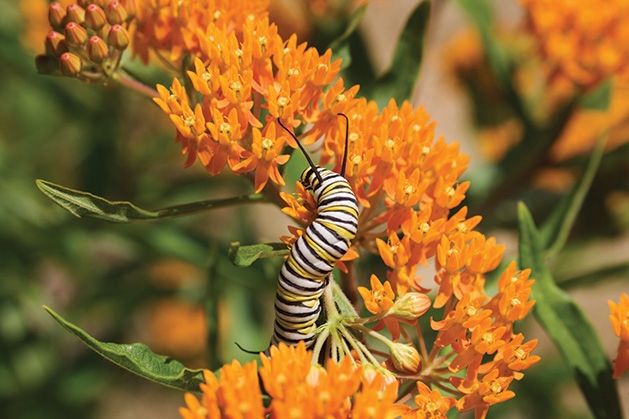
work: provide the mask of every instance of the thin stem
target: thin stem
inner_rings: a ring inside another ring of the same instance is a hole
[[[317,337],[313,351],[313,358],[312,356],[313,363],[317,363],[318,360],[320,356],[321,351],[325,343],[330,335],[330,331],[326,327]]]
[[[156,89],[154,89],[137,81],[126,75],[120,71],[117,71],[111,75],[113,79],[120,84],[129,88],[133,90],[150,98],[159,97],[159,94]]]
[[[421,328],[420,322],[418,321],[415,326],[416,326],[416,332],[418,337],[418,341],[420,349],[421,354],[423,359],[428,359],[428,354],[426,344]]]

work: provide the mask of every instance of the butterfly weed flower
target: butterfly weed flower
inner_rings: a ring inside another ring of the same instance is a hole
[[[616,303],[610,300],[608,302],[611,314],[610,315],[610,321],[613,327],[614,332],[620,339],[619,345],[617,350],[617,354],[614,360],[614,369],[613,378],[619,378],[625,371],[629,371],[629,297],[627,293],[622,293],[620,297],[620,301]]]
[[[609,76],[620,75],[626,78],[629,73],[629,31],[626,26],[625,19],[629,12],[629,6],[624,0],[589,0],[577,3],[567,0],[554,1],[542,0],[520,0],[527,13],[528,28],[535,38],[551,71],[570,80],[575,84],[585,89],[591,88]]]

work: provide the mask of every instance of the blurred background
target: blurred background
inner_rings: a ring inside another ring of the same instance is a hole
[[[244,179],[226,175],[211,178],[199,163],[185,170],[171,122],[151,101],[116,85],[90,85],[66,78],[38,75],[33,58],[43,51],[43,40],[48,30],[46,0],[5,0],[0,3],[0,269],[0,416],[8,418],[177,418],[184,394],[143,380],[103,360],[58,325],[40,306],[47,305],[103,342],[145,342],[154,352],[172,356],[190,367],[208,367],[227,359],[251,360],[232,343],[254,350],[264,349],[270,335],[275,283],[281,260],[264,260],[245,270],[233,267],[226,256],[231,241],[249,244],[276,240],[291,222],[277,207],[267,204],[223,210],[172,220],[118,224],[76,218],[55,205],[35,187],[38,178],[119,201],[128,201],[147,209],[250,193],[253,187]],[[543,218],[574,181],[590,145],[560,148],[546,165],[520,183],[516,192],[489,203],[473,198],[476,183],[480,187],[491,166],[518,136],[517,121],[494,110],[482,113],[493,99],[491,80],[486,84],[480,43],[456,2],[436,1],[433,9],[421,75],[412,102],[423,105],[438,123],[435,131],[449,142],[460,141],[463,151],[472,155],[469,173],[471,213],[485,216],[479,230],[507,244],[507,259],[517,254],[516,201],[523,198],[537,217]],[[552,264],[554,276],[575,297],[595,326],[611,360],[618,344],[608,320],[607,299],[618,301],[620,292],[629,290],[629,275],[626,268],[629,252],[629,100],[626,88],[613,93],[613,115],[601,122],[585,119],[584,126],[613,122],[615,137],[582,211],[569,245]],[[552,344],[531,317],[521,327],[528,339],[541,339],[536,353],[544,360],[526,372],[523,382],[512,385],[517,398],[490,409],[489,418],[592,418],[569,372]],[[360,30],[360,41],[376,75],[388,67],[401,28],[417,2],[405,0],[377,0],[370,4]],[[347,19],[347,9],[334,10],[334,1],[284,2],[274,0],[271,15],[285,35],[293,32],[323,48]],[[517,52],[523,41],[513,34],[522,28],[523,12],[515,0],[493,2],[501,31]],[[152,83],[171,83],[162,70],[129,62],[130,66]],[[219,322],[206,318],[204,307],[208,293],[218,302]],[[629,379],[626,374],[618,382],[625,412],[629,418]],[[207,341],[219,335],[221,344],[208,354]],[[433,270],[419,273],[430,279]],[[287,168],[299,174],[301,167]]]

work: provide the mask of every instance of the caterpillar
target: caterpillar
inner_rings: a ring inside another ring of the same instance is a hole
[[[345,148],[340,174],[315,165],[293,133],[286,128],[278,118],[279,125],[292,136],[307,159],[309,167],[304,170],[300,180],[304,186],[312,191],[317,207],[317,217],[306,229],[293,245],[287,259],[281,268],[276,292],[274,333],[271,339],[271,345],[278,345],[281,341],[288,345],[294,345],[303,340],[307,348],[313,345],[315,338],[316,323],[321,310],[320,298],[330,279],[330,274],[338,260],[342,258],[348,250],[356,234],[358,225],[358,207],[355,195],[344,176],[346,165],[348,142],[349,121],[346,115],[338,114],[346,119]]]

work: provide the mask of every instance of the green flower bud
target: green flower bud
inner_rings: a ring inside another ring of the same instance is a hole
[[[421,359],[419,354],[415,348],[411,345],[400,343],[392,343],[389,348],[390,350],[391,359],[395,368],[399,371],[410,373],[416,373],[421,366]]]
[[[427,295],[416,292],[409,292],[400,297],[394,304],[394,305],[388,312],[388,314],[404,320],[412,321],[418,318],[425,313],[431,306],[431,300]]]
[[[87,41],[88,35],[86,29],[79,24],[74,22],[71,22],[66,25],[65,30],[65,38],[68,45],[74,47],[81,47]]]
[[[122,50],[126,49],[130,42],[130,38],[128,33],[125,28],[118,24],[111,26],[108,34],[107,41],[110,46],[117,49]]]
[[[60,67],[62,72],[65,76],[72,77],[76,77],[80,73],[82,64],[80,58],[74,54],[67,52],[62,54],[60,58]]]
[[[53,2],[49,4],[48,14],[48,18],[51,25],[54,29],[61,29],[63,26],[64,20],[66,16],[66,11],[60,3],[57,2]]]
[[[105,13],[102,8],[95,4],[91,4],[86,7],[85,22],[87,26],[95,30],[99,30],[107,23],[107,19]]]
[[[96,63],[100,63],[108,56],[109,50],[108,46],[103,39],[97,36],[91,36],[87,44],[87,51],[91,61]]]

